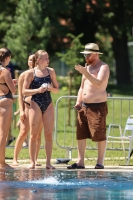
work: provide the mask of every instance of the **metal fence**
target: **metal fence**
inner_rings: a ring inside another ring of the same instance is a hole
[[[77,149],[76,130],[76,124],[77,112],[73,107],[75,104],[77,97],[78,96],[62,96],[56,101],[55,110],[55,121],[54,136],[54,140],[58,147],[66,150],[66,157],[72,158],[72,150]],[[133,98],[131,97],[108,97],[107,101],[108,107],[107,123],[107,130],[109,125],[109,124],[113,123],[118,124],[120,124],[122,128],[124,128],[126,121],[127,117],[132,114],[133,114]],[[85,149],[92,150],[97,150],[97,143],[90,141],[92,140],[87,140],[87,148]],[[16,125],[16,117],[13,117],[12,126],[12,131],[15,129]],[[110,150],[115,150],[114,144],[112,144],[108,146],[107,151]],[[16,102],[13,103],[14,111],[16,110]],[[18,97],[18,95],[15,95],[14,98],[15,102]],[[5,148],[14,148],[14,146],[8,146]],[[123,150],[121,146],[119,146],[119,150]],[[39,147],[44,149],[44,146]],[[24,147],[22,148],[26,148],[28,147]]]
[[[77,96],[62,96],[56,101],[55,112],[55,132],[54,136],[56,144],[61,148],[66,149],[67,155],[65,155],[71,159],[72,157],[72,150],[77,148],[76,133],[76,124],[77,112],[73,107],[75,104]],[[133,105],[132,107],[133,102],[133,98],[129,97],[108,97],[107,101],[108,107],[108,112],[106,124],[107,124],[107,130],[109,125],[110,124],[114,123],[116,124],[120,124],[122,128],[124,128],[126,121],[127,117],[132,114],[133,114]],[[87,147],[86,149],[92,150],[96,150],[97,148],[97,143],[93,142],[92,141],[88,139],[87,142]],[[120,144],[119,148],[115,148],[113,143],[112,145],[108,146],[107,151],[110,150],[115,150],[120,149],[118,150],[123,150],[123,149]]]

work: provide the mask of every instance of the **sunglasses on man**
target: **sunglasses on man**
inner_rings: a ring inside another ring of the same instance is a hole
[[[88,58],[92,55],[90,54],[84,54],[85,59],[87,57]]]

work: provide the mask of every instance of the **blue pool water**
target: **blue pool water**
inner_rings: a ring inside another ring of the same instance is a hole
[[[48,200],[98,200],[133,200],[133,172],[115,172],[93,171],[88,171],[84,170],[80,171],[62,170],[47,170],[43,169],[29,170],[15,169],[17,170],[0,170],[0,200],[14,200],[18,199],[31,200],[39,200],[43,199]]]

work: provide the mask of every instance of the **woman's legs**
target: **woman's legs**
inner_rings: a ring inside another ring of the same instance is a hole
[[[29,128],[29,120],[26,116],[24,123],[20,122],[20,131],[17,139],[15,145],[14,152],[14,156],[12,165],[15,166],[19,165],[18,164],[17,162],[18,158],[18,155],[20,152],[22,148],[23,144],[24,141],[28,134]]]
[[[38,164],[37,160],[40,148],[41,142],[41,137],[43,126],[43,124],[41,123],[37,137],[37,141],[35,142],[37,142],[36,155],[36,166],[41,166],[41,164]]]
[[[28,135],[27,135],[24,141],[22,146],[24,147],[28,146]],[[19,119],[16,126],[18,129],[20,133],[20,126],[21,120]]]
[[[46,157],[46,168],[49,169],[54,169],[54,168],[51,164],[52,146],[53,147],[52,135],[54,126],[54,108],[52,102],[44,113],[43,116],[44,131],[45,141]]]
[[[12,130],[11,131],[11,126],[10,124],[9,132],[6,139],[6,146],[8,146],[17,138],[13,136],[11,132]]]
[[[13,163],[12,166],[18,166],[17,159],[18,159],[18,155],[20,152],[22,148],[23,143],[28,134],[29,130],[29,120],[28,116],[29,108],[26,108],[25,106],[25,118],[24,122],[21,122],[20,120],[20,131],[17,139],[15,144],[14,153]]]
[[[30,164],[28,168],[30,169],[34,169],[35,167],[36,156],[37,146],[37,139],[38,131],[40,127],[40,123],[42,120],[42,113],[40,109],[36,103],[32,101],[31,102],[31,108],[29,110],[29,114],[30,132],[29,147],[29,151],[31,164]]]
[[[12,118],[12,100],[8,99],[9,100],[5,99],[1,99],[3,100],[0,100],[0,169],[3,168],[11,168],[10,166],[5,163],[5,155],[6,143],[6,139],[9,132],[10,127]]]

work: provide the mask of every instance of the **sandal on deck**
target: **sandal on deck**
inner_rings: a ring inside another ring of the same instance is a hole
[[[95,169],[104,169],[104,166],[101,164],[96,164]]]
[[[76,163],[72,164],[72,165],[67,167],[67,169],[85,169],[85,167],[83,166],[78,166],[77,163]]]

